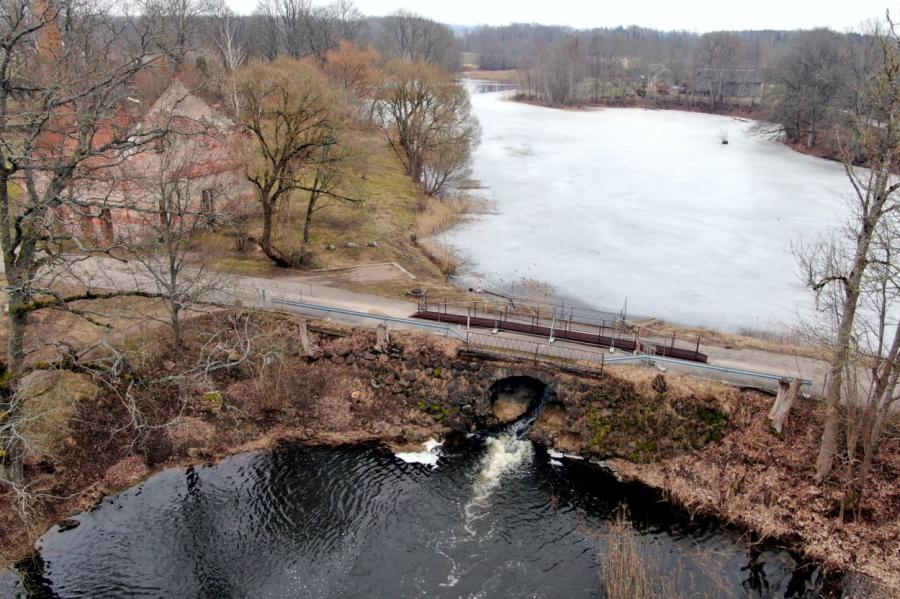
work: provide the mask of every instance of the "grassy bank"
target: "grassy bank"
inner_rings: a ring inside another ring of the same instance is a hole
[[[357,289],[393,296],[400,295],[416,286],[453,294],[455,289],[446,283],[446,274],[459,268],[459,263],[452,253],[427,238],[452,226],[469,209],[469,202],[461,199],[440,200],[423,195],[410,180],[380,132],[367,129],[358,138],[356,164],[341,193],[362,201],[358,204],[329,199],[321,199],[312,225],[309,249],[312,254],[312,269],[330,269],[395,262],[415,276],[416,282],[373,286],[349,285]],[[278,276],[290,272],[274,266],[251,241],[244,252],[237,251],[235,234],[230,229],[223,228],[205,234],[200,241],[201,251],[213,268],[227,272],[263,276]],[[307,198],[299,191],[278,215],[276,246],[296,250],[300,247],[307,203]],[[262,217],[256,217],[249,226],[249,236],[256,237],[261,234]]]

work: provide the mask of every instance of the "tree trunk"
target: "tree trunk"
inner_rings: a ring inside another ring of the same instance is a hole
[[[798,378],[791,381],[784,379],[779,380],[779,390],[775,401],[768,415],[772,427],[776,433],[781,433],[786,422],[791,408],[799,392],[802,380]]]
[[[288,257],[273,246],[272,242],[274,207],[274,202],[270,200],[260,198],[263,209],[263,230],[261,238],[257,243],[265,255],[278,267],[285,268],[292,266],[291,262]],[[260,194],[264,193],[260,190]]]
[[[9,311],[7,329],[7,368],[6,377],[10,381],[18,376],[24,363],[24,338],[28,320],[27,313],[19,311],[25,303],[25,299],[20,292],[10,290],[8,285],[7,290],[7,298]],[[6,434],[0,437],[0,449],[4,452],[0,460],[0,478],[16,484],[24,483],[23,462],[23,455],[21,443],[14,435]],[[13,393],[12,384],[8,381],[6,389],[1,390],[5,395],[4,399],[0,405],[0,412],[4,412],[4,420],[11,423],[19,414],[13,413],[15,409],[9,400]]]
[[[317,191],[312,191],[310,195],[309,201],[306,212],[303,230],[302,243],[300,252],[301,256],[305,258],[310,237],[311,226],[312,224],[315,207],[320,196]]]
[[[839,429],[839,408],[844,369],[850,356],[850,341],[859,300],[861,279],[868,263],[867,257],[874,229],[868,213],[857,241],[857,246],[852,269],[846,282],[846,293],[832,359],[830,365],[828,382],[825,395],[826,407],[825,421],[816,463],[815,481],[821,484],[832,470],[834,457],[836,452]],[[876,214],[880,212],[883,201],[875,203]]]
[[[376,331],[376,343],[374,347],[376,352],[383,353],[387,351],[389,344],[389,333],[387,325],[383,323],[377,326]]]
[[[3,447],[5,454],[0,461],[0,480],[9,482],[15,485],[20,485],[24,483],[24,470],[23,465],[24,461],[20,442],[16,439],[10,439],[4,443]]]
[[[24,348],[24,339],[28,321],[27,312],[22,311],[27,301],[20,291],[14,290],[17,286],[14,275],[8,273],[7,298],[8,317],[7,340],[7,370],[16,373],[20,370],[24,362],[25,355]]]
[[[304,355],[308,357],[314,357],[318,349],[317,347],[313,345],[309,337],[306,320],[301,318],[298,324],[299,328],[299,335],[301,347]]]

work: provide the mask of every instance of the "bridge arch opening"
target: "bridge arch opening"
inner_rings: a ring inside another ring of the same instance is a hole
[[[495,382],[490,388],[489,393],[491,412],[498,421],[505,423],[512,423],[536,408],[545,398],[547,394],[553,392],[546,383],[534,377],[522,375],[504,377]]]

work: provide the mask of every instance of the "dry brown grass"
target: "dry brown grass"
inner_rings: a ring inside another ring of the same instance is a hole
[[[684,596],[677,592],[673,576],[661,572],[643,550],[639,533],[633,528],[626,509],[621,507],[607,532],[605,549],[600,557],[601,579],[601,593],[607,599],[676,599]],[[692,592],[691,597],[701,597],[696,592]]]
[[[470,198],[464,196],[441,200],[430,198],[425,201],[423,208],[416,216],[414,233],[416,240],[422,240],[445,231],[457,224],[462,217],[473,209],[473,203]]]
[[[864,502],[866,517],[845,522],[835,515],[843,493],[840,476],[822,486],[813,484],[812,471],[821,432],[821,405],[808,401],[796,402],[784,434],[778,435],[771,431],[766,416],[772,400],[760,393],[741,391],[730,418],[731,430],[724,438],[697,451],[651,464],[635,464],[619,459],[610,460],[610,465],[624,477],[638,480],[661,490],[669,501],[680,505],[693,514],[709,514],[753,532],[755,538],[796,539],[796,548],[811,559],[823,562],[829,568],[860,573],[870,577],[886,589],[885,596],[897,596],[900,591],[900,554],[897,550],[900,521],[896,507],[898,499],[897,481],[900,470],[900,438],[888,436],[883,443]]]
[[[727,413],[731,413],[740,399],[740,391],[733,387],[720,383],[686,375],[666,373],[665,377],[667,397],[672,400],[698,399],[712,401],[722,406]],[[631,383],[639,394],[651,398],[657,394],[652,385],[655,378],[662,373],[657,370],[630,365],[607,366],[606,371],[611,377]]]
[[[462,269],[465,263],[463,259],[453,250],[447,246],[435,240],[424,240],[419,242],[419,247],[440,270],[446,276],[457,275]]]
[[[363,201],[360,205],[324,199],[313,223],[308,251],[316,268],[329,269],[395,262],[418,278],[415,286],[431,288],[443,286],[445,276],[437,261],[426,253],[416,242],[418,231],[433,234],[453,224],[452,215],[464,208],[465,200],[440,201],[423,196],[406,174],[380,132],[373,130],[361,131],[356,142],[359,146],[359,164],[340,192]],[[252,242],[245,253],[237,252],[232,232],[224,228],[203,235],[198,253],[216,270],[259,276],[281,276],[286,271],[272,266],[270,261]],[[303,222],[307,203],[304,194],[298,193],[281,209],[276,234],[276,246],[287,251],[296,251],[300,248]],[[410,288],[407,284],[396,292],[383,286],[373,286],[367,290],[383,296],[403,295]],[[259,238],[263,220],[256,216],[249,228],[250,236]],[[366,284],[342,279],[333,284],[356,291]]]
[[[480,70],[479,69],[467,71],[464,76],[471,79],[498,82],[499,83],[518,83],[518,70]]]

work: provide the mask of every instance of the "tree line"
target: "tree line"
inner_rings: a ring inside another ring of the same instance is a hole
[[[462,49],[477,59],[479,69],[519,70],[519,91],[528,98],[551,105],[618,104],[649,102],[659,106],[696,108],[717,112],[753,110],[769,124],[768,131],[783,134],[789,143],[814,147],[825,143],[827,153],[838,154],[832,132],[847,113],[857,114],[859,107],[853,90],[879,66],[878,42],[872,32],[840,33],[825,29],[802,31],[754,31],[697,33],[646,29],[637,27],[579,30],[563,27],[517,24],[504,27],[479,27],[464,33]]]

